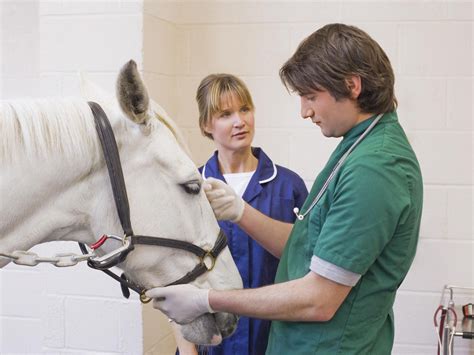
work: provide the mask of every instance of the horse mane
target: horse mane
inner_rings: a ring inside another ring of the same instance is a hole
[[[0,164],[4,166],[26,160],[48,159],[53,156],[62,156],[68,161],[76,161],[81,158],[90,159],[99,155],[99,145],[93,117],[90,107],[85,100],[76,98],[51,98],[47,99],[36,99],[0,101]],[[182,149],[191,157],[190,151],[184,138],[178,127],[161,106],[155,102],[151,100],[151,112],[156,119],[169,129]]]
[[[99,150],[94,121],[91,110],[86,101],[79,99],[72,99],[57,98],[52,99],[18,100],[0,101],[0,164],[4,165],[11,164],[24,160],[44,158],[60,155],[70,161],[76,161],[80,157],[96,157]]]
[[[192,158],[192,154],[191,153],[188,145],[181,132],[179,128],[175,122],[159,104],[153,100],[150,100],[150,105],[151,111],[156,118],[164,125],[168,128],[173,135],[180,146],[189,157]]]

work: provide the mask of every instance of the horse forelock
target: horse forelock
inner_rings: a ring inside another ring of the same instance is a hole
[[[60,156],[68,160],[76,161],[79,157],[96,157],[99,149],[92,113],[86,101],[78,99],[38,99],[36,100],[16,100],[0,102],[0,164],[5,165],[17,163],[26,160],[34,160],[47,158],[53,156]]]

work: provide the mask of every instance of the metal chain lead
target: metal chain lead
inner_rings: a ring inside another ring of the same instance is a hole
[[[0,257],[6,258],[12,260],[15,264],[27,266],[35,266],[41,263],[48,263],[52,264],[57,267],[64,267],[75,266],[78,262],[86,261],[90,258],[97,255],[94,252],[82,255],[75,254],[71,253],[63,253],[57,254],[51,257],[42,257],[37,255],[36,253],[24,251],[14,251],[10,254],[0,253]]]

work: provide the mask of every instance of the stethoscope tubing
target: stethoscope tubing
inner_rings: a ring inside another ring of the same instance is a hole
[[[293,211],[299,221],[303,220],[309,212],[313,209],[329,186],[329,184],[341,167],[342,165],[349,155],[355,148],[368,134],[373,128],[380,120],[383,115],[381,112],[367,128],[359,137],[349,148],[339,160],[331,172],[329,176],[307,210],[307,211],[302,214],[299,214],[299,208],[295,207]]]

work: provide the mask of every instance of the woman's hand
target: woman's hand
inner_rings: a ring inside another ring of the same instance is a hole
[[[211,177],[205,180],[203,184],[203,189],[210,203],[215,215],[218,220],[229,220],[233,222],[239,222],[243,214],[245,204],[243,199],[235,193],[235,191],[228,185],[222,181]]]

